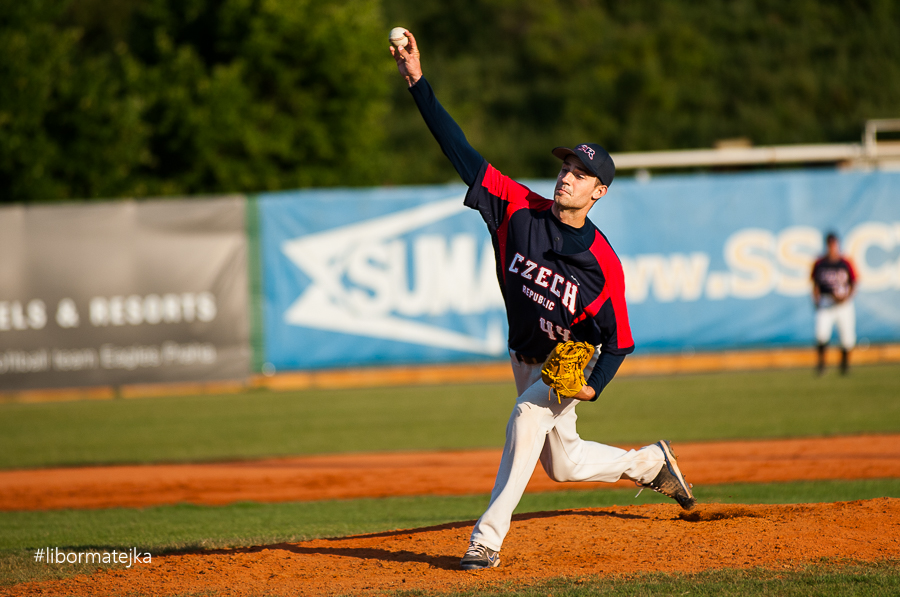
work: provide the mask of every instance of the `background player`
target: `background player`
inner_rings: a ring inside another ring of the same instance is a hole
[[[509,324],[509,350],[518,396],[507,426],[505,445],[489,507],[473,528],[469,548],[460,563],[465,570],[498,566],[500,551],[511,517],[539,460],[552,480],[614,482],[623,477],[672,497],[686,510],[694,505],[694,499],[666,440],[631,451],[580,439],[576,429],[575,404],[596,399],[615,374],[627,354],[634,350],[624,295],[624,277],[620,262],[608,241],[586,214],[606,194],[616,172],[613,160],[599,144],[581,144],[572,149],[557,146],[552,153],[562,161],[552,201],[539,196],[499,172],[470,146],[460,128],[440,105],[422,72],[416,39],[407,31],[408,46],[390,49],[425,122],[469,189],[464,204],[479,211],[490,231]],[[588,383],[572,398],[550,401],[548,387],[541,380],[541,364],[558,343],[570,340],[588,342],[598,347],[584,372]]]
[[[817,374],[823,374],[825,367],[825,352],[832,335],[834,327],[837,326],[841,352],[840,372],[846,375],[849,365],[849,353],[856,344],[855,319],[855,310],[852,299],[855,288],[856,276],[854,268],[850,261],[841,255],[839,240],[836,233],[830,232],[826,237],[827,252],[814,263],[811,276],[813,283],[813,300],[816,308],[815,323],[815,334],[817,345]]]

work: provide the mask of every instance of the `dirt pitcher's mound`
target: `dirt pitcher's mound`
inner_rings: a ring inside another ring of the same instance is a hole
[[[824,558],[848,558],[860,561],[894,560],[900,555],[900,499],[884,498],[871,500],[828,504],[780,505],[702,505],[687,514],[673,504],[618,507],[517,515],[501,554],[502,562],[498,569],[467,573],[455,569],[467,544],[472,522],[455,523],[438,527],[296,543],[165,556],[126,570],[111,570],[61,581],[23,584],[0,590],[0,595],[124,595],[128,594],[297,595],[369,594],[398,589],[436,591],[471,588],[502,582],[529,583],[550,577],[617,574],[647,571],[694,572],[716,568],[750,568],[789,569]]]

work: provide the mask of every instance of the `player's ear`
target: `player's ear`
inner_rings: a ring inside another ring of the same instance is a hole
[[[608,186],[601,183],[600,184],[598,179],[598,183],[593,190],[592,195],[592,200],[597,201],[606,194],[608,190]]]

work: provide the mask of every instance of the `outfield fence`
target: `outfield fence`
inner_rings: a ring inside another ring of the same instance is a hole
[[[419,187],[310,190],[243,196],[0,208],[0,247],[5,263],[0,272],[0,392],[8,394],[43,388],[80,388],[99,397],[152,391],[156,384],[213,388],[279,385],[273,380],[310,379],[350,369],[371,380],[376,371],[504,364],[506,323],[490,241],[480,217],[462,205],[463,185]],[[618,180],[590,216],[618,251],[625,271],[629,313],[638,350],[632,362],[651,356],[659,371],[668,360],[723,353],[740,355],[805,349],[814,342],[809,276],[812,261],[823,249],[823,233],[836,230],[860,275],[856,306],[861,345],[890,361],[890,347],[900,342],[900,171],[795,170],[775,172],[676,175]],[[550,197],[553,181],[528,181],[533,190]]]

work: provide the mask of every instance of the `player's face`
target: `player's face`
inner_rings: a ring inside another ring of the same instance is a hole
[[[840,245],[838,240],[830,240],[827,245],[829,258],[833,261],[837,260],[840,256]]]
[[[568,209],[581,209],[590,205],[605,194],[607,189],[606,185],[598,184],[598,179],[585,169],[581,161],[574,156],[568,155],[562,165],[557,180],[554,195],[554,199],[560,207]]]

